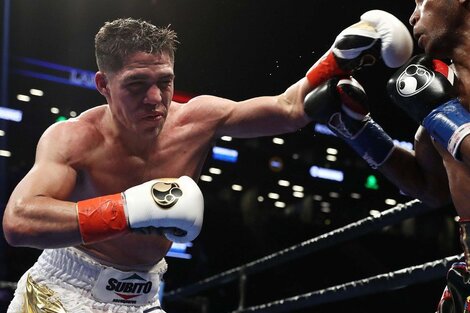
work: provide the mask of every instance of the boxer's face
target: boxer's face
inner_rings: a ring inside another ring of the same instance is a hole
[[[410,18],[410,23],[413,27],[413,33],[418,45],[427,53],[439,57],[450,57],[451,50],[455,45],[455,30],[461,22],[461,12],[462,8],[459,4],[459,0],[415,0],[416,6]]]
[[[173,63],[168,54],[151,54],[139,52],[129,56],[125,61],[122,69],[107,76],[108,80],[107,84],[108,90],[106,97],[116,120],[125,127],[134,131],[140,134],[148,133],[152,135],[158,135],[162,127],[167,116],[174,90],[174,78]]]

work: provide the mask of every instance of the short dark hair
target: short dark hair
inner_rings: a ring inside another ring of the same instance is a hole
[[[176,32],[167,27],[158,27],[148,22],[139,19],[127,18],[121,18],[104,24],[95,36],[95,53],[97,65],[100,71],[106,71],[115,72],[122,68],[125,60],[128,56],[136,52],[143,52],[155,54],[168,53],[172,62],[174,62],[174,54],[178,43]]]

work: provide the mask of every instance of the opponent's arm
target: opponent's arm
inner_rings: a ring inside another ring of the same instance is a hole
[[[305,111],[313,120],[325,124],[339,137],[346,141],[372,168],[376,168],[382,165],[389,157],[392,153],[395,147],[393,141],[387,133],[372,119],[368,113],[367,96],[362,86],[351,77],[341,79],[334,78],[321,85],[308,94],[305,100]]]
[[[351,78],[331,79],[314,90],[305,99],[305,110],[311,118],[326,125],[339,137],[346,141],[361,157],[365,159],[372,168],[376,168],[405,193],[413,197],[418,198],[431,205],[439,205],[449,200],[448,189],[441,186],[447,186],[446,181],[442,184],[446,177],[440,158],[431,143],[428,136],[418,133],[416,143],[416,152],[406,150],[394,145],[392,138],[372,119],[368,113],[367,97],[363,88],[357,81]]]
[[[420,127],[415,135],[414,150],[411,151],[397,146],[387,161],[378,170],[385,176],[405,194],[409,196],[420,200],[432,207],[440,207],[449,204],[451,200],[449,191],[447,175],[440,156],[436,150],[429,135],[425,129]]]

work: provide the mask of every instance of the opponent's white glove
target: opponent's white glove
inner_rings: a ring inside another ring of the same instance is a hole
[[[382,58],[385,64],[389,67],[395,68],[404,64],[411,56],[413,48],[413,41],[410,33],[403,23],[390,13],[380,10],[371,10],[362,15],[359,22],[343,30],[336,38],[332,46],[309,70],[306,76],[313,89],[334,76],[348,76],[354,71],[364,66],[374,64],[378,58]]]
[[[197,184],[188,175],[177,178],[157,179],[132,187],[121,193],[84,200],[77,203],[77,213],[80,231],[83,243],[91,243],[106,240],[134,229],[140,229],[150,227],[159,228],[168,239],[177,242],[187,242],[193,240],[199,235],[203,221],[204,202],[202,193]]]

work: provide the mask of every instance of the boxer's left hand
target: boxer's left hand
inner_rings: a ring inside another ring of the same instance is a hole
[[[334,76],[343,75],[349,75],[355,70],[367,65],[371,65],[375,63],[377,59],[382,58],[384,62],[388,67],[395,68],[400,66],[406,62],[410,57],[413,49],[413,43],[410,33],[404,24],[393,15],[384,11],[378,10],[371,10],[362,15],[359,22],[343,30],[336,38],[331,48],[310,69],[306,75],[311,87],[314,88]]]
[[[455,158],[459,159],[459,146],[464,137],[470,134],[470,114],[467,109],[462,106],[457,98],[456,89],[453,85],[456,77],[452,69],[446,64],[439,60],[433,59],[425,55],[417,55],[401,68],[392,76],[387,85],[387,89],[393,102],[402,109],[416,121],[424,126],[434,139],[451,153]]]

